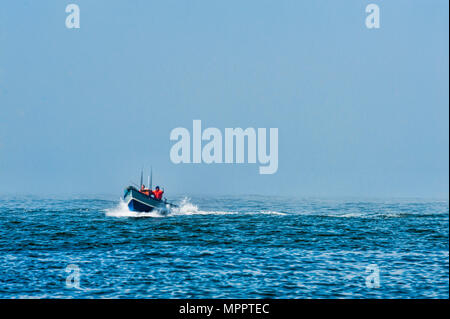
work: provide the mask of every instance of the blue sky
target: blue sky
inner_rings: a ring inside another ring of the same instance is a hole
[[[120,195],[130,180],[138,181],[140,167],[153,165],[155,182],[164,186],[169,198],[171,193],[212,194],[254,194],[335,197],[344,196],[377,197],[431,197],[448,198],[449,184],[448,1],[188,1],[7,1],[0,3],[0,194],[108,193]],[[279,169],[275,175],[259,175],[256,164],[173,164],[170,160],[170,131],[177,126],[192,129],[193,119],[200,119],[204,127],[279,128]],[[65,28],[65,5],[77,3],[81,11],[81,29]],[[365,8],[370,2],[380,5],[381,29],[365,28]]]

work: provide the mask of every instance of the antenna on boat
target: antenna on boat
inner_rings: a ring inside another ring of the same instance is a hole
[[[150,178],[149,185],[149,189],[152,189],[152,168],[151,166]]]
[[[143,184],[143,168],[141,171],[140,186],[141,188]]]

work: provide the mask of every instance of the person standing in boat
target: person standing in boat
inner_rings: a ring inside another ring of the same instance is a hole
[[[145,186],[143,183],[141,186],[140,192],[148,196],[150,196],[150,190],[145,188]]]
[[[152,192],[153,196],[154,194],[155,199],[160,200],[162,199],[162,196],[164,192],[163,190],[160,190],[159,186],[156,186],[155,190],[153,191]]]

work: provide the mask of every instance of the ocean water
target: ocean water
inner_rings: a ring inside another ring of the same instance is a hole
[[[42,198],[0,197],[0,298],[449,298],[449,204],[447,200],[354,200],[299,199],[287,197],[273,198],[258,196],[226,197],[191,197],[179,196],[173,199],[181,206],[167,215],[156,213],[132,213],[116,196],[77,196],[64,198]]]

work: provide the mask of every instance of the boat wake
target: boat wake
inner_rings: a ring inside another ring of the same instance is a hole
[[[198,209],[198,206],[191,203],[189,198],[184,198],[179,205],[179,207],[173,208],[171,210],[171,215],[230,215],[237,214],[240,212],[226,211],[203,211]]]
[[[184,198],[181,202],[178,207],[168,208],[165,210],[157,210],[150,212],[138,212],[130,211],[126,203],[121,199],[119,203],[116,207],[110,209],[106,209],[105,212],[106,215],[112,217],[150,217],[157,218],[173,216],[192,215],[217,215],[236,214],[239,212],[212,211],[203,211],[199,210],[197,206],[191,203],[188,198]]]
[[[106,215],[112,217],[151,217],[156,218],[176,216],[197,215],[232,215],[239,214],[243,215],[256,214],[284,215],[286,213],[282,213],[273,211],[264,211],[249,213],[241,213],[237,211],[207,211],[199,210],[198,205],[192,204],[188,198],[184,198],[180,203],[178,207],[168,208],[162,211],[158,210],[150,212],[138,212],[130,211],[126,203],[121,199],[119,203],[116,207],[110,209],[106,209],[105,212]]]

